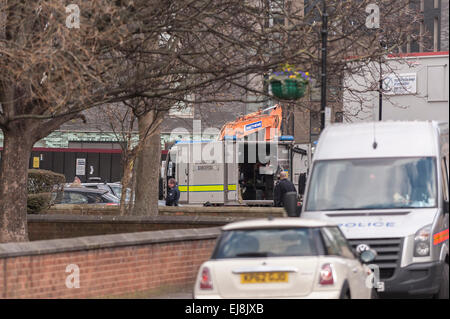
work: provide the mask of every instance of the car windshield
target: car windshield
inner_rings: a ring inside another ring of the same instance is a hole
[[[269,257],[292,256],[316,256],[317,252],[314,243],[312,229],[308,228],[291,228],[287,229],[258,229],[240,230],[224,231],[219,240],[212,259],[235,258]]]
[[[391,158],[332,160],[317,161],[313,170],[305,207],[305,211],[343,210],[408,208],[435,207],[437,202],[436,195],[436,171],[434,158],[430,157],[422,158]]]

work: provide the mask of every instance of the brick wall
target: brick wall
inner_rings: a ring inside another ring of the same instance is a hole
[[[33,242],[0,244],[0,298],[100,298],[155,291],[168,286],[192,286],[201,263],[210,257],[219,230],[215,228],[175,230],[74,238],[70,239],[39,241]],[[66,271],[66,267],[71,264],[79,266],[79,278],[80,288],[66,288],[66,278],[72,274]]]
[[[174,216],[178,216],[182,215],[187,216],[211,216],[234,217],[257,217],[264,218],[270,215],[274,217],[285,217],[286,215],[284,208],[276,207],[255,207],[239,206],[235,207],[231,206],[207,207],[199,206],[181,206],[177,207],[163,206],[158,206],[159,215]],[[119,216],[119,207],[103,206],[98,207],[91,205],[80,205],[58,204],[47,210],[39,213],[41,215],[52,215],[56,214],[73,215],[112,215]]]
[[[28,215],[28,224],[29,240],[31,241],[88,236],[141,232],[162,230],[185,229],[213,227],[219,227],[231,222],[244,219],[243,217],[185,216],[155,216],[151,217],[135,216],[101,216],[85,215],[81,216],[73,215]]]

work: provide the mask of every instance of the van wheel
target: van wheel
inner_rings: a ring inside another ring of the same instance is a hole
[[[380,299],[377,289],[373,288],[372,290],[371,299]]]
[[[438,293],[433,297],[436,299],[449,299],[449,265],[446,261],[446,263],[444,263],[442,276],[440,289]]]

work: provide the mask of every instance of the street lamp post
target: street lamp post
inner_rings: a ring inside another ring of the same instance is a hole
[[[382,69],[382,60],[380,55],[379,65],[380,69],[380,71],[379,90],[379,121],[382,121],[382,103],[383,99],[382,92],[383,88]]]
[[[321,32],[322,40],[321,57],[322,61],[321,66],[321,110],[320,112],[321,116],[321,120],[320,131],[324,130],[325,124],[325,119],[326,99],[327,93],[326,95],[327,65],[327,28],[328,16],[326,10],[326,0],[322,0],[322,28]]]
[[[382,121],[383,92],[383,67],[382,69],[383,63],[383,56],[380,52],[379,61],[379,110],[379,121]],[[383,31],[380,27],[379,31],[380,33],[379,46],[380,44],[380,48],[383,52],[386,49],[386,45],[384,41],[383,42],[382,33]]]

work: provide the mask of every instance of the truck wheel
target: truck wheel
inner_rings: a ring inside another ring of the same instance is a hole
[[[449,265],[448,263],[444,263],[441,284],[439,292],[434,296],[437,299],[449,299]]]

